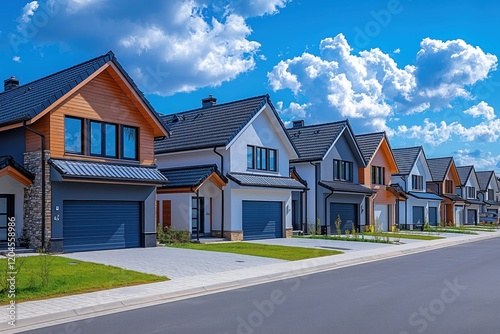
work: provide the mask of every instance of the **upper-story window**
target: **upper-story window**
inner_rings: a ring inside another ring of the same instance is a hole
[[[453,194],[455,188],[452,180],[445,180],[445,193],[449,194]]]
[[[383,185],[385,184],[385,169],[384,167],[372,166],[371,169],[372,176],[371,174],[372,182],[372,184],[376,184]]]
[[[413,190],[423,190],[423,176],[419,175],[412,175],[412,186]]]
[[[138,142],[138,128],[122,125],[101,122],[73,117],[65,117],[65,152],[67,153],[115,158],[137,160],[139,148]]]
[[[467,186],[466,189],[467,198],[470,199],[475,199],[476,197],[476,191],[475,187]]]
[[[353,163],[349,161],[339,160],[333,160],[333,179],[336,180],[347,181],[352,182],[353,178]]]
[[[494,190],[495,189],[488,189],[487,194],[488,192],[488,200],[494,201],[493,200],[495,199]]]
[[[79,118],[67,117],[65,119],[65,151],[69,153],[83,154],[83,120]]]
[[[247,169],[253,169],[271,171],[277,171],[277,150],[273,149],[254,146],[248,145],[247,148]]]

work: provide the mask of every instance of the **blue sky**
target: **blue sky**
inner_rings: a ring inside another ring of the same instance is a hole
[[[0,74],[5,79],[13,75],[25,83],[113,50],[119,60],[160,113],[169,113],[198,108],[202,98],[212,94],[222,103],[268,93],[286,123],[296,119],[305,119],[307,125],[349,118],[356,133],[386,130],[393,147],[423,145],[428,157],[454,156],[458,165],[474,164],[478,170],[494,170],[500,173],[500,101],[500,75],[497,70],[500,45],[497,39],[500,32],[499,3],[495,1],[421,1],[399,0],[382,1],[252,0],[177,0],[140,2],[132,0],[58,0],[18,1],[2,3],[2,19],[0,23]]]

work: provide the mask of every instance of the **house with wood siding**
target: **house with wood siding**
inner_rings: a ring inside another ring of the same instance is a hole
[[[167,137],[169,133],[164,123],[120,64],[111,51],[101,56],[29,83],[22,84],[13,77],[4,81],[4,92],[0,93],[0,156],[8,156],[7,172],[0,174],[0,201],[6,198],[9,217],[16,218],[16,243],[33,248],[45,248],[54,251],[70,251],[156,246],[155,201],[155,191],[157,186],[165,184],[167,180],[154,165],[154,139]]]
[[[367,210],[369,212],[367,224],[373,226],[379,231],[390,231],[392,226],[399,224],[397,211],[400,201],[406,201],[407,196],[403,193],[391,186],[391,175],[399,172],[399,170],[387,137],[385,132],[372,133],[357,135],[356,140],[365,160],[366,167],[360,167],[358,172],[359,178],[359,183],[364,185],[373,190],[374,194],[369,199],[369,204]]]

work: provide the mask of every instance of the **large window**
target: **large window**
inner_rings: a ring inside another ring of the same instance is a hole
[[[267,148],[252,146],[248,145],[247,148],[247,168],[252,169],[272,171],[277,171],[277,150]]]
[[[100,122],[101,121],[88,120],[72,117],[65,117],[65,153],[126,159],[138,160],[139,134],[138,128],[124,125],[120,126],[116,124]]]
[[[79,154],[83,154],[83,120],[78,118],[66,117],[65,120],[65,152]]]
[[[129,159],[137,160],[138,154],[138,129],[134,127],[123,126],[122,135],[122,145],[123,153],[122,158]]]
[[[467,186],[466,189],[467,198],[470,199],[476,199],[476,191],[475,187],[473,187]]]
[[[372,184],[376,184],[383,185],[385,184],[385,169],[384,167],[372,166],[371,170],[372,174]]]
[[[449,194],[453,194],[455,188],[452,180],[446,180],[445,183],[445,192]]]
[[[488,200],[493,201],[495,200],[494,191],[494,189],[488,189],[487,192],[488,196]]]
[[[98,122],[94,121],[90,121],[90,154],[93,155],[117,158],[117,125],[113,124]]]
[[[417,175],[412,175],[412,186],[413,190],[423,190],[423,176]]]
[[[333,163],[333,176],[334,180],[336,180],[347,181],[352,182],[353,178],[352,173],[353,175],[353,163],[349,161],[339,160],[334,160]]]

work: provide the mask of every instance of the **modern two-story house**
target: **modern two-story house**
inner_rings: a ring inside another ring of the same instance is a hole
[[[475,173],[478,179],[479,186],[478,199],[483,202],[481,212],[491,212],[498,213],[500,206],[500,202],[497,201],[496,194],[500,191],[497,178],[494,171],[480,171]]]
[[[360,135],[356,135],[356,140],[366,163],[366,167],[359,168],[359,183],[364,185],[373,190],[374,194],[370,198],[369,204],[366,210],[370,213],[367,217],[367,225],[374,226],[377,231],[390,231],[392,226],[400,223],[397,220],[397,211],[398,205],[401,201],[405,202],[408,197],[391,186],[391,175],[399,173],[399,170],[387,137],[385,132],[379,132]]]
[[[5,201],[8,216],[12,215],[16,222],[16,236],[18,243],[26,246],[66,252],[156,245],[155,202],[155,188],[167,181],[154,164],[154,139],[168,136],[168,130],[152,107],[119,63],[113,53],[109,53],[29,83],[21,85],[14,77],[4,81],[5,92],[0,93],[0,156],[4,156],[0,161],[0,204]],[[0,238],[5,239],[5,234],[0,234]]]
[[[428,192],[426,188],[427,182],[432,180],[431,174],[422,146],[392,149],[399,169],[398,173],[392,175],[392,183],[403,189],[408,196],[407,201],[399,203],[399,219],[401,227],[409,230],[421,228],[428,222],[430,226],[436,226],[439,221],[439,216],[440,206],[443,198],[432,192]]]
[[[296,150],[268,95],[264,95],[218,105],[215,98],[211,96],[202,100],[202,107],[198,109],[162,116],[171,131],[171,137],[155,142],[155,157],[162,172],[172,182],[158,189],[158,217],[162,225],[190,231],[193,237],[208,236],[221,236],[230,240],[244,240],[287,237],[292,235],[292,191],[302,191],[306,186],[290,176],[289,160],[299,158]]]
[[[477,225],[479,221],[479,213],[482,208],[483,202],[478,199],[478,191],[480,188],[479,183],[474,166],[461,166],[457,167],[457,171],[460,179],[460,183],[457,187],[457,194],[466,200],[467,205],[465,206],[462,214],[463,218],[462,220],[465,225]]]
[[[375,191],[358,183],[360,168],[366,168],[366,164],[348,120],[337,122],[307,126],[301,121],[295,121],[292,128],[287,129],[288,132],[299,152],[299,157],[291,160],[291,164],[302,178],[307,182],[307,198],[305,211],[307,215],[306,220],[308,228],[316,228],[316,221],[320,222],[322,233],[327,234],[336,233],[335,221],[340,217],[342,222],[340,227],[342,232],[355,228],[359,231],[364,229],[370,213],[368,206],[369,198]]]
[[[432,191],[443,198],[444,202],[441,204],[440,217],[440,221],[442,224],[454,226],[456,225],[461,226],[463,223],[463,209],[467,203],[464,198],[456,194],[456,186],[460,184],[460,180],[454,160],[452,157],[445,157],[441,158],[426,159],[431,173],[431,180],[427,180],[427,189]]]

